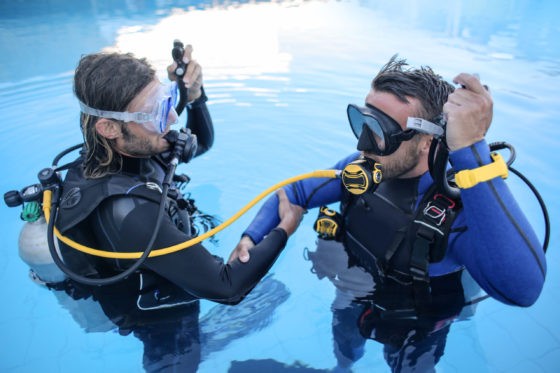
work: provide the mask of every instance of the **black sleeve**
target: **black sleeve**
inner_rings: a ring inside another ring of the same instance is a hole
[[[202,89],[202,95],[192,103],[187,106],[187,122],[186,127],[190,129],[197,136],[198,144],[197,152],[195,157],[205,153],[207,151],[212,147],[214,140],[214,131],[212,119],[209,112],[206,104],[207,98],[203,86]]]
[[[277,258],[286,244],[287,236],[284,230],[277,228],[270,233],[261,243],[251,250],[251,260],[247,263],[235,262],[231,264],[225,264],[222,258],[216,257],[210,253],[200,244],[187,248],[173,254],[150,258],[146,266],[190,293],[198,297],[222,303],[233,304],[240,302],[243,298],[266,274]]]
[[[180,287],[194,296],[222,303],[233,304],[237,303],[256,285],[272,266],[287,242],[287,233],[283,230],[277,227],[258,245],[251,250],[251,260],[247,263],[236,262],[231,264],[225,264],[222,258],[214,256],[200,244],[195,245],[170,254],[147,258],[143,266]],[[156,203],[138,198],[129,197],[110,200],[101,205],[97,214],[99,218],[94,225],[96,236],[103,238],[98,241],[104,242],[105,249],[120,251],[139,251],[144,249],[152,234],[158,207]],[[154,249],[171,246],[188,240],[188,236],[178,229],[166,214],[164,217],[156,239]]]

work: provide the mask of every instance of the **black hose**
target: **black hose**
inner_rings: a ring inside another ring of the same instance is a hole
[[[58,168],[57,166],[59,161],[65,156],[71,152],[78,149],[82,148],[84,144],[82,143],[78,144],[77,144],[66,149],[61,152],[53,159],[52,163],[52,167],[56,169]]]
[[[94,286],[101,286],[115,283],[126,278],[136,271],[145,261],[148,257],[153,248],[162,220],[165,210],[165,204],[167,193],[169,188],[169,184],[163,184],[162,198],[160,202],[157,220],[151,237],[146,249],[140,258],[129,268],[123,272],[117,275],[105,278],[100,278],[96,279],[79,275],[68,268],[59,256],[54,243],[54,223],[57,217],[58,211],[58,200],[60,191],[58,187],[54,190],[51,205],[51,216],[48,224],[47,235],[49,250],[52,257],[56,265],[71,279],[82,284]],[[173,173],[175,168],[171,167]]]
[[[549,215],[544,201],[540,194],[536,188],[522,173],[510,166],[508,168],[522,180],[524,181],[534,194],[538,201],[540,206],[543,213],[544,220],[545,226],[545,231],[543,245],[543,249],[546,254],[546,252],[548,247],[550,234],[550,224]]]

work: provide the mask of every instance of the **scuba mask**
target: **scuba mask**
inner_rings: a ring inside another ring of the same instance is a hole
[[[79,101],[80,108],[82,113],[108,119],[113,119],[128,122],[134,122],[142,124],[149,130],[159,133],[163,133],[166,129],[168,124],[171,125],[178,123],[178,115],[174,107],[177,102],[177,84],[173,83],[168,85],[162,85],[157,97],[152,98],[155,104],[150,112],[121,112],[102,110],[90,107],[83,102]],[[173,114],[173,122],[169,122],[170,114]]]
[[[391,154],[397,150],[402,141],[410,140],[417,132],[412,129],[402,130],[401,126],[392,118],[380,110],[373,106],[366,103],[366,107],[361,107],[351,104],[348,105],[347,112],[349,122],[353,132],[358,139],[357,150],[369,152],[381,156],[386,156]]]

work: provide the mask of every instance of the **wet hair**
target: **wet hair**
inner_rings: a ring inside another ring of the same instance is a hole
[[[454,91],[454,86],[445,81],[441,76],[436,74],[430,67],[424,66],[417,68],[413,68],[409,66],[405,59],[398,59],[398,55],[394,55],[381,69],[372,82],[371,87],[376,91],[391,93],[404,103],[409,103],[408,97],[416,98],[420,101],[422,108],[422,112],[416,114],[424,119],[433,121],[436,117],[442,113],[443,107],[450,93]]]
[[[80,60],[74,74],[74,93],[79,100],[88,106],[96,109],[121,112],[126,110],[131,101],[148,85],[155,79],[155,71],[145,59],[139,59],[130,54],[106,53],[96,53],[83,56]],[[117,172],[122,168],[122,157],[114,148],[115,141],[104,137],[97,133],[94,125],[100,118],[96,116],[81,113],[80,123],[85,145],[84,165],[84,175],[89,178],[97,178]]]

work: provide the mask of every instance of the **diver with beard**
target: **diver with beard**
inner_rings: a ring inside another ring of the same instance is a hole
[[[542,290],[546,273],[545,252],[548,240],[541,246],[533,229],[512,195],[505,181],[509,165],[486,143],[485,136],[492,120],[493,102],[490,93],[476,75],[461,73],[455,79],[457,90],[428,67],[412,68],[405,61],[394,56],[374,78],[364,106],[349,104],[347,110],[349,124],[358,140],[357,151],[336,163],[332,169],[341,171],[341,178],[301,180],[285,188],[290,201],[306,209],[321,207],[315,227],[320,239],[317,253],[308,253],[316,272],[321,260],[329,262],[330,279],[337,287],[337,297],[333,305],[333,340],[339,368],[346,369],[362,356],[365,339],[373,339],[384,344],[385,359],[394,371],[432,369],[442,355],[450,323],[471,300],[465,297],[466,278],[471,279],[490,296],[506,304],[527,307],[536,301]],[[277,223],[278,198],[270,197],[244,232],[229,260],[250,263],[252,259],[249,249],[259,242]],[[456,187],[450,186],[446,169],[448,159],[453,168]],[[318,250],[325,242],[332,239],[338,250]],[[340,212],[329,209],[327,205],[340,201]],[[347,285],[362,285],[348,293]]]
[[[92,297],[101,306],[106,316],[116,325],[123,336],[132,333],[144,342],[144,367],[148,372],[172,369],[179,371],[196,371],[200,361],[199,320],[199,298],[232,305],[240,302],[266,274],[284,248],[288,237],[296,228],[301,219],[302,209],[289,204],[283,190],[278,193],[283,202],[279,213],[280,223],[252,252],[254,259],[251,264],[229,263],[209,252],[199,243],[186,249],[156,256],[148,256],[152,248],[163,248],[187,242],[196,234],[190,214],[197,210],[192,201],[184,197],[179,189],[189,180],[186,175],[174,174],[178,162],[186,162],[206,152],[213,145],[214,133],[212,121],[205,103],[207,99],[203,88],[201,67],[191,56],[192,48],[189,44],[174,63],[168,67],[169,79],[178,81],[168,85],[162,84],[147,61],[129,54],[111,53],[96,53],[82,56],[74,74],[74,92],[79,102],[81,112],[80,121],[84,142],[80,157],[65,167],[67,171],[51,217],[61,235],[57,241],[63,263],[52,257],[69,278],[59,283],[45,283],[49,288],[65,292],[76,300]],[[176,111],[177,92],[184,83],[186,95],[187,126],[179,132],[170,130],[171,125],[177,123],[179,115]],[[76,248],[77,244],[119,256],[97,256]],[[133,254],[144,249],[144,256],[134,260],[121,254]]]
[[[361,178],[359,183],[340,179],[313,179],[300,181],[285,188],[290,201],[306,209],[323,206],[336,202],[341,202],[338,237],[344,244],[351,262],[358,263],[372,274],[376,282],[392,282],[407,285],[417,307],[430,307],[430,283],[435,278],[466,270],[488,295],[506,304],[527,307],[536,301],[543,287],[546,273],[545,253],[533,229],[506,184],[507,167],[502,157],[491,152],[485,137],[492,120],[493,102],[490,93],[475,75],[463,73],[454,78],[457,90],[428,67],[412,68],[403,60],[394,56],[379,72],[373,80],[363,106],[349,105],[347,113],[351,127],[358,140],[358,151],[335,164],[333,169],[348,170],[349,177],[356,177],[355,169],[366,168],[373,176]],[[271,197],[263,206],[245,232],[229,259],[249,263],[252,259],[248,249],[260,241],[277,223],[277,198]],[[459,195],[449,197],[435,182],[430,171],[430,153],[437,136],[442,140],[454,171]]]

